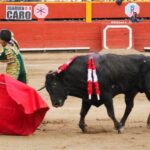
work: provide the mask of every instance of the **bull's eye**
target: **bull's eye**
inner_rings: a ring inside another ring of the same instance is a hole
[[[58,84],[54,83],[52,84],[55,86]]]
[[[52,84],[51,87],[54,88],[56,87],[57,83],[56,82]]]

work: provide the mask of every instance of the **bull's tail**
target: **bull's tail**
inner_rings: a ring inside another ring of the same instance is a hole
[[[45,87],[45,85],[40,88],[36,90],[39,91],[40,91],[44,89]]]

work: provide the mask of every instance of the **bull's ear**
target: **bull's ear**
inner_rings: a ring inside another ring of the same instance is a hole
[[[51,70],[46,74],[52,74],[54,72]]]

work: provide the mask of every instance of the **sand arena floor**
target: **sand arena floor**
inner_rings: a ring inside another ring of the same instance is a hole
[[[86,122],[88,125],[88,134],[82,134],[78,126],[79,116],[81,104],[81,100],[77,98],[73,97],[69,97],[66,101],[64,106],[60,108],[56,108],[52,107],[48,94],[44,89],[43,91],[39,92],[44,99],[50,107],[50,109],[47,113],[43,122],[33,135],[29,136],[12,136],[0,135],[0,150],[85,150],[139,150],[150,150],[150,128],[147,128],[146,123],[148,115],[150,111],[150,102],[146,98],[144,94],[138,94],[135,99],[135,105],[126,124],[125,130],[123,134],[118,135],[116,131],[113,128],[113,123],[107,115],[106,110],[104,106],[98,108],[92,107],[88,114],[86,118]],[[64,63],[68,60],[73,56],[78,55],[83,55],[86,53],[68,53],[62,52],[64,53],[22,53],[25,60],[29,76],[29,85],[36,89],[43,85],[45,78],[45,74],[51,69],[57,69],[57,67]],[[117,95],[114,99],[115,112],[118,119],[122,117],[125,108],[124,99],[124,95]],[[111,52],[125,55],[129,53],[134,54],[138,54],[138,52],[133,50],[112,50],[110,51],[104,51],[101,53],[109,53]],[[4,72],[5,64],[1,63],[0,66],[1,72]],[[141,53],[143,54],[150,55],[149,53]]]

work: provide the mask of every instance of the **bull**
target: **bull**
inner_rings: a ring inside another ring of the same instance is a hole
[[[96,54],[91,54],[94,59],[97,71],[98,80],[100,84],[100,88],[101,92],[99,101],[94,93],[91,100],[88,99],[87,90],[87,62],[90,55],[78,56],[70,65],[66,70],[60,73],[53,72],[49,72],[46,76],[45,86],[48,93],[51,99],[52,105],[56,107],[64,106],[63,105],[68,95],[77,97],[82,99],[82,104],[81,108],[79,126],[83,132],[87,132],[87,126],[85,122],[85,117],[89,110],[92,105],[98,107],[104,104],[107,110],[108,115],[112,120],[114,124],[115,129],[120,133],[125,125],[127,119],[134,105],[134,99],[138,92],[145,93],[149,101],[150,99],[150,57],[142,55],[124,55],[106,54],[102,55]],[[125,95],[125,102],[126,106],[124,114],[120,121],[117,120],[114,113],[113,101],[113,97],[121,93]],[[149,116],[147,123],[150,126],[150,118]]]

